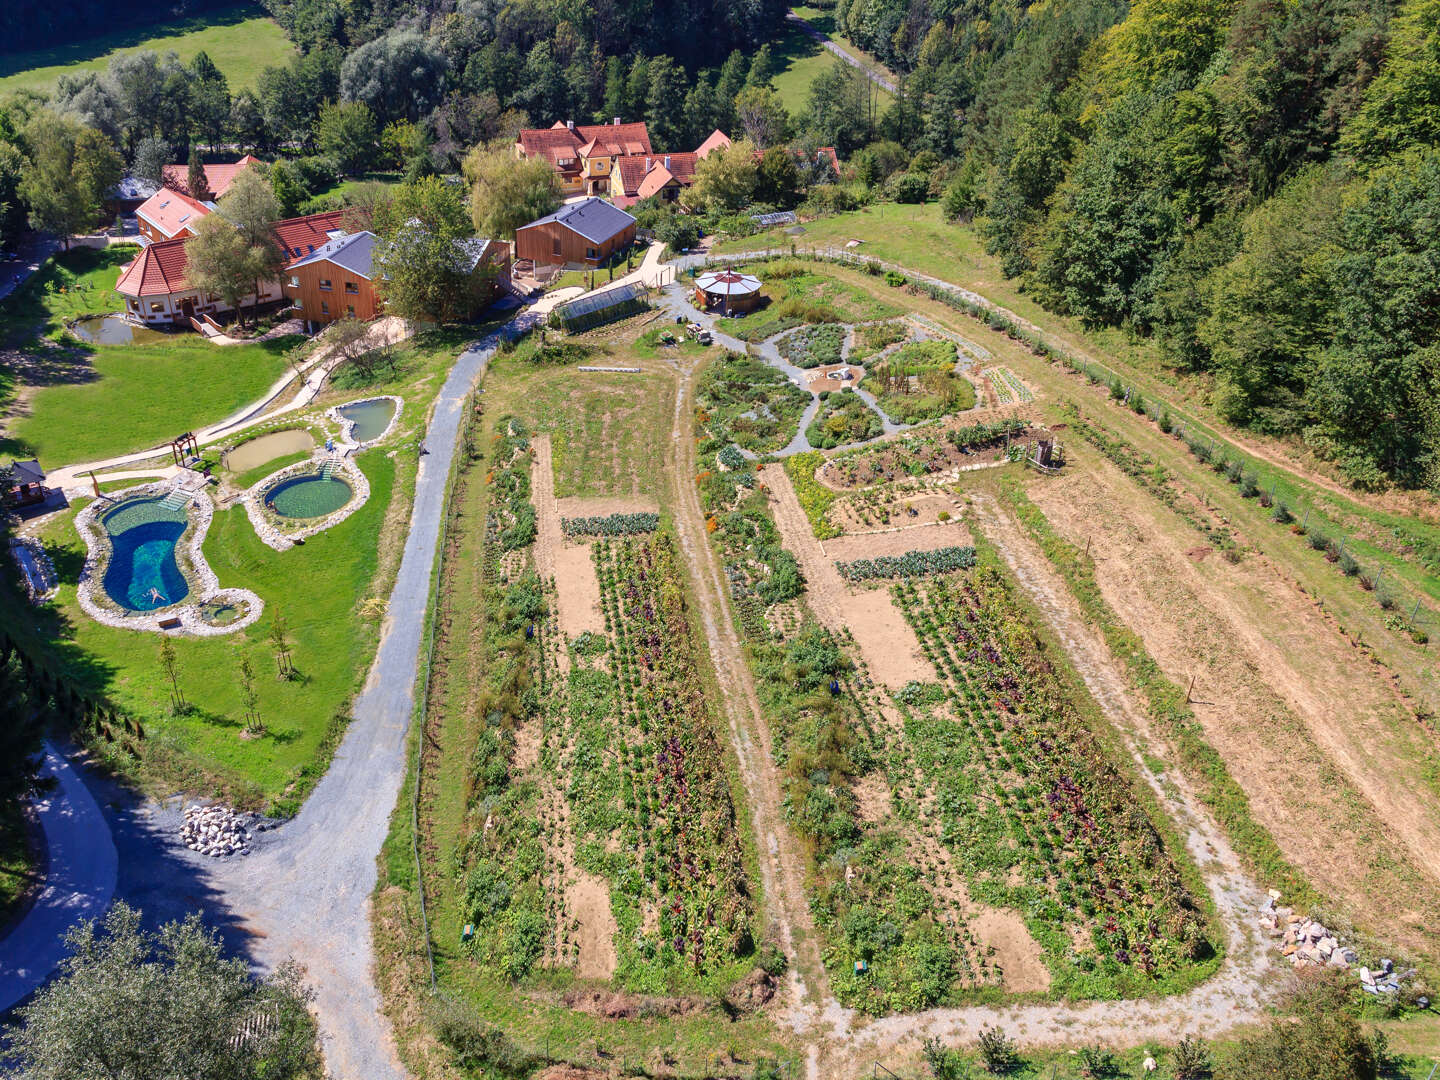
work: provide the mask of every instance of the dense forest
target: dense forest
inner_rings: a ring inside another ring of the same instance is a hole
[[[959,165],[946,205],[952,213],[973,214],[990,251],[1048,307],[1094,327],[1119,326],[1153,339],[1174,368],[1212,375],[1214,405],[1227,419],[1268,433],[1299,436],[1362,487],[1436,485],[1440,418],[1440,275],[1440,2],[1376,0],[1058,0],[1026,6],[1014,0],[837,0],[835,19],[845,35],[904,73],[913,143]]]
[[[1153,345],[1164,363],[1200,377],[1224,418],[1269,434],[1300,438],[1359,486],[1440,486],[1440,229],[1440,0],[832,0],[835,30],[894,69],[901,91],[882,113],[864,78],[839,63],[817,76],[802,110],[774,91],[772,49],[786,6],[781,0],[641,0],[564,5],[515,0],[265,0],[299,53],[262,73],[257,89],[232,92],[203,54],[188,66],[150,53],[118,58],[108,70],[63,77],[50,99],[0,102],[0,231],[12,231],[26,200],[15,197],[23,158],[6,149],[58,113],[104,135],[140,174],[197,147],[251,147],[288,161],[271,174],[284,209],[296,213],[340,175],[383,166],[413,174],[457,171],[471,147],[559,120],[645,119],[657,149],[690,149],[717,126],[758,146],[834,144],[847,164],[839,183],[747,180],[724,207],[807,198],[811,210],[843,210],[868,201],[942,199],[948,217],[972,220],[990,251],[1044,305],[1093,327],[1120,327]],[[71,131],[69,150],[52,156],[57,176],[94,150]],[[21,39],[44,19],[27,7],[7,13]]]

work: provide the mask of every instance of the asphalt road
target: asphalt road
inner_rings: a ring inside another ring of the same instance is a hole
[[[405,737],[413,709],[420,646],[443,514],[445,491],[466,398],[482,375],[503,334],[514,334],[539,317],[529,312],[460,353],[434,406],[416,481],[411,523],[378,650],[367,684],[354,706],[353,719],[332,764],[295,819],[256,837],[249,857],[221,860],[201,857],[178,842],[182,801],[142,802],[92,776],[104,813],[70,766],[56,755],[62,786],[46,819],[52,887],[0,946],[0,1002],[14,1002],[42,984],[62,957],[57,929],[103,912],[111,896],[104,886],[105,866],[113,893],[142,910],[151,925],[197,911],[261,971],[292,957],[299,961],[317,994],[315,1005],[330,1075],[345,1080],[400,1080],[408,1075],[398,1061],[373,980],[369,904],[376,881],[376,862],[406,769]],[[66,829],[51,834],[50,817]]]
[[[46,842],[48,863],[45,886],[29,911],[0,943],[0,1014],[19,1003],[44,981],[65,956],[64,936],[76,923],[101,916],[109,906],[117,883],[117,849],[97,802],[73,766],[48,742],[42,778],[54,778],[57,787],[46,797],[36,801],[35,808]]]

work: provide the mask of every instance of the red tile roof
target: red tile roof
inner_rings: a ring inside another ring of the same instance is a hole
[[[136,209],[136,214],[150,223],[168,239],[172,238],[184,232],[199,219],[211,213],[210,208],[182,193],[168,188],[162,188]]]
[[[184,246],[185,236],[147,245],[132,262],[122,269],[116,288],[122,295],[138,297],[173,294],[190,288],[184,277],[188,261]],[[285,246],[286,265],[305,259],[333,238],[328,233],[340,230],[344,211],[330,211],[276,222],[272,229],[277,241]]]
[[[203,166],[209,191],[210,198],[217,199],[226,193],[239,172],[251,165],[261,163],[259,159],[247,154],[236,162],[227,164],[207,164]],[[188,185],[188,164],[167,164],[162,167],[162,183],[173,190],[189,194]]]
[[[618,158],[619,187],[612,200],[622,207],[657,193],[672,181],[686,187],[694,182],[698,154],[689,152],[666,155],[637,155]]]
[[[720,130],[716,128],[695,151],[696,158],[704,158],[711,150],[728,148],[732,145],[730,138]]]
[[[185,278],[188,261],[185,250],[185,238],[176,238],[147,245],[132,262],[122,269],[116,288],[117,292],[130,297],[142,297],[168,295],[189,288]]]
[[[601,153],[613,156],[653,153],[645,122],[599,125],[577,125],[573,129],[558,121],[549,129],[525,129],[518,132],[517,141],[526,157],[543,156],[562,171],[578,170],[579,159]]]
[[[279,221],[272,226],[272,231],[285,252],[286,264],[305,258],[333,238],[329,234],[342,229],[343,211],[330,211]]]

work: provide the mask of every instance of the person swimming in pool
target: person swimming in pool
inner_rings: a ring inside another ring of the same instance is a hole
[[[164,603],[168,602],[166,597],[156,588],[152,588],[149,593],[148,599],[153,603]]]

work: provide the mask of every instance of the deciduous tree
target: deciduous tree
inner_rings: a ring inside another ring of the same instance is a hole
[[[287,962],[263,980],[253,977],[244,958],[226,958],[218,935],[204,927],[198,915],[164,925],[154,934],[142,930],[140,912],[118,901],[102,922],[84,922],[66,935],[68,954],[55,978],[20,1012],[23,1024],[9,1032],[15,1075],[26,1080],[119,1080],[130,1077],[184,1077],[190,1080],[284,1080],[309,1075],[319,1067],[314,1022],[308,1008],[312,995],[302,982],[297,967]]]
[[[543,159],[517,160],[509,146],[498,145],[491,148],[475,148],[464,162],[464,174],[472,186],[471,213],[473,224],[480,234],[497,239],[513,240],[516,228],[554,211],[560,205],[562,194],[558,178],[549,162]]]

